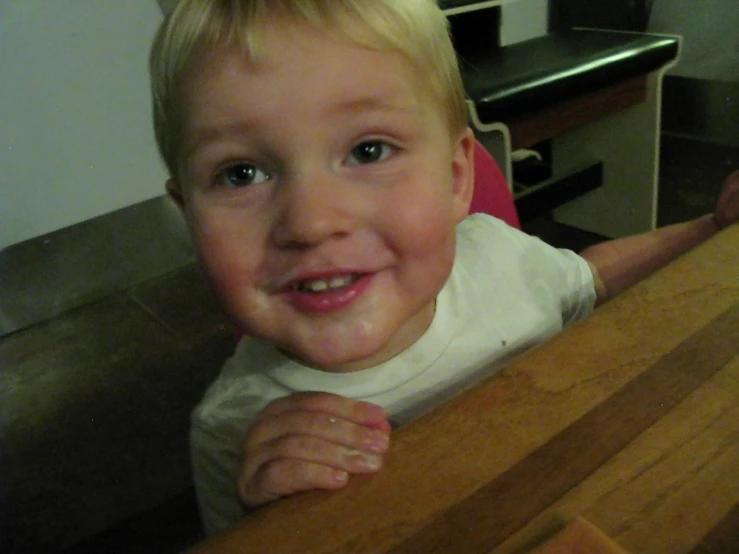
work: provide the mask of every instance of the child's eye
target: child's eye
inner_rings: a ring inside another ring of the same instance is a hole
[[[218,177],[218,184],[230,188],[238,188],[250,185],[261,183],[269,179],[269,175],[255,165],[244,163],[239,163],[225,169]]]
[[[392,146],[378,140],[366,141],[361,143],[352,149],[349,159],[349,163],[353,165],[369,164],[384,160],[392,154],[394,150]]]

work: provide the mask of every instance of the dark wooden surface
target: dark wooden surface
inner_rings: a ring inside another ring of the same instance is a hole
[[[194,265],[102,299],[3,338],[0,344],[0,516],[0,553],[57,552],[175,496],[191,486],[188,438],[190,412],[233,348],[234,335]]]
[[[337,493],[310,493],[289,498],[258,511],[230,531],[199,546],[192,552],[321,552],[346,553],[409,552],[511,553],[527,552],[581,515],[630,552],[644,554],[721,553],[739,551],[739,350],[739,226],[734,226],[596,311],[594,315],[521,358],[508,369],[395,433],[384,469],[375,476],[353,479],[348,488]]]

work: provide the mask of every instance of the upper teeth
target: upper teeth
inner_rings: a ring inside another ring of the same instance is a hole
[[[303,290],[307,290],[311,292],[323,292],[330,289],[335,289],[347,286],[352,282],[353,278],[350,274],[345,276],[338,276],[327,280],[321,279],[308,280],[300,283],[299,288]]]

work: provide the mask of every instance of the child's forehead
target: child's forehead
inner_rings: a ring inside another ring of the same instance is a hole
[[[416,94],[424,88],[418,71],[402,53],[387,48],[367,46],[365,41],[359,42],[321,29],[293,23],[274,23],[263,29],[255,50],[234,42],[218,42],[202,50],[191,60],[182,80],[186,88],[194,83],[207,87],[217,75],[226,83],[229,76],[238,74],[254,81],[263,81],[274,86],[280,84],[280,80],[299,82],[305,78],[306,88],[310,82],[315,82],[314,75],[321,75],[326,82],[325,90],[332,89],[347,93],[349,107],[369,107],[373,104],[390,104],[402,96],[413,96],[414,101],[420,101]],[[301,86],[292,91],[295,96],[309,92]]]
[[[274,131],[289,127],[284,118],[297,119],[308,112],[324,130],[330,124],[349,126],[371,121],[388,121],[403,122],[410,131],[428,123],[430,105],[426,102],[419,79],[408,74],[412,69],[403,57],[396,52],[375,50],[312,32],[290,32],[283,30],[266,40],[260,58],[254,59],[236,45],[221,44],[204,53],[190,71],[190,79],[183,83],[185,100],[183,147],[190,155],[209,137]],[[338,60],[334,62],[326,57],[331,51]],[[310,47],[303,48],[305,41],[311,42]]]
[[[335,57],[348,50],[367,50],[381,55],[388,64],[395,63],[401,58],[407,65],[407,70],[411,71],[415,65],[414,60],[376,33],[366,30],[360,33],[351,34],[345,29],[328,27],[321,25],[289,20],[269,19],[258,26],[254,26],[244,30],[242,34],[223,39],[207,41],[198,51],[205,56],[193,55],[194,59],[205,57],[212,60],[236,54],[243,57],[245,63],[258,67],[271,59],[283,61],[295,53],[312,53],[322,62],[329,62]]]

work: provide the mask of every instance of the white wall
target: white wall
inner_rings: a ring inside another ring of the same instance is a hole
[[[723,81],[739,82],[739,2],[735,0],[701,0],[699,4],[692,0],[654,0],[649,29],[653,32],[664,32],[684,36],[683,51],[680,62],[671,70],[670,74],[696,78]]]
[[[504,3],[501,7],[501,45],[505,46],[533,38],[546,35],[548,27],[548,0],[520,0],[509,3]]]
[[[166,175],[156,153],[151,124],[146,61],[151,40],[163,14],[156,0],[117,1],[113,0],[0,0],[0,185],[0,248],[160,195]],[[504,6],[504,42],[511,43],[546,32],[546,0],[524,0]]]
[[[156,0],[118,1],[110,0],[0,0],[0,248],[162,194],[165,172],[157,156],[151,126],[147,64],[149,44],[162,15]]]

